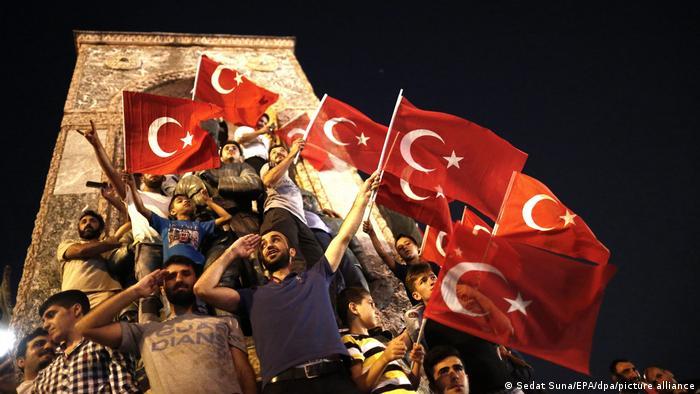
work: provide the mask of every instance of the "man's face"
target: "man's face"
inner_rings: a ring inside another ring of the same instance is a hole
[[[51,363],[55,355],[54,350],[54,346],[48,336],[38,336],[27,343],[26,353],[24,358],[17,358],[18,366],[23,369],[25,373],[30,372],[36,373]]]
[[[469,389],[467,377],[461,360],[455,356],[450,356],[435,364],[433,371],[433,376],[435,383],[436,392],[441,394],[445,393],[469,393]]]
[[[191,199],[183,195],[175,196],[171,204],[170,214],[175,217],[182,216],[186,216],[190,217],[194,215],[195,210],[195,206],[191,200]]]
[[[150,188],[154,188],[157,189],[161,188],[162,184],[165,179],[165,176],[161,175],[147,174],[143,174],[142,178],[142,182],[147,186]]]
[[[287,157],[288,153],[287,149],[283,147],[279,146],[274,148],[270,151],[269,159],[271,164],[276,165],[277,165],[283,160]]]
[[[414,289],[412,296],[418,301],[423,301],[425,304],[429,301],[432,291],[437,279],[436,275],[432,272],[427,272],[420,275],[414,282]]]
[[[256,124],[256,128],[259,129],[266,125],[267,124],[269,120],[269,116],[267,114],[263,114],[259,119],[257,123]]]
[[[44,329],[48,332],[50,340],[56,344],[63,342],[68,339],[68,334],[72,331],[77,320],[80,317],[76,310],[80,310],[80,305],[75,305],[69,309],[58,305],[52,305],[47,308],[42,316],[42,324]]]
[[[636,368],[633,363],[624,361],[626,362],[620,362],[616,364],[615,368],[617,376],[619,376],[623,382],[640,382],[641,378],[640,374]]]
[[[396,242],[396,248],[399,255],[404,261],[410,261],[414,259],[414,258],[418,256],[418,246],[410,238],[406,237],[400,237]]]
[[[373,300],[371,296],[366,295],[359,304],[352,303],[354,304],[356,309],[357,317],[362,323],[363,327],[370,329],[377,327],[379,325],[378,321],[377,310]]]
[[[101,233],[101,227],[100,223],[97,218],[90,215],[86,215],[79,219],[78,228],[80,238],[86,240],[90,240],[95,239],[99,237]]]
[[[266,266],[269,271],[273,272],[290,264],[290,260],[294,250],[293,248],[289,248],[287,239],[284,235],[276,231],[271,231],[261,236],[260,249],[264,265]]]
[[[221,161],[225,163],[231,163],[239,161],[241,157],[241,153],[238,147],[234,144],[227,144],[222,147],[221,156]]]
[[[164,269],[167,273],[164,282],[164,287],[167,299],[174,305],[183,306],[187,306],[192,305],[195,301],[195,296],[193,292],[193,287],[197,279],[195,271],[190,265],[174,263],[169,265]]]
[[[673,383],[677,383],[674,376],[670,371],[656,367],[648,367],[645,372],[645,380],[649,383],[654,384],[655,388],[664,382]]]

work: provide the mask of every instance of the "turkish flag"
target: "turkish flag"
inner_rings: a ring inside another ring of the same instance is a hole
[[[492,232],[492,227],[488,224],[474,212],[467,207],[465,207],[462,216],[461,223],[468,228],[471,229],[472,233],[476,235],[477,231],[482,231],[491,234]]]
[[[447,258],[425,312],[425,316],[447,326],[539,357],[582,373],[589,374],[589,360],[596,320],[605,288],[615,271],[614,265],[589,265],[522,244],[511,244],[506,240],[480,232],[476,236],[467,228],[457,223],[447,250]]]
[[[535,179],[517,172],[512,175],[511,185],[504,202],[503,209],[497,222],[497,236],[516,242],[527,244],[575,258],[579,258],[606,265],[610,255],[609,250],[598,240],[582,218],[575,214],[562,204],[546,186]]]
[[[431,261],[443,267],[446,256],[445,250],[449,242],[451,232],[449,233],[432,227],[428,225],[425,229],[420,252],[421,259],[425,261]]]
[[[307,143],[314,145],[330,153],[349,164],[366,173],[372,174],[377,168],[388,129],[386,126],[376,123],[361,112],[349,105],[331,97],[327,96],[320,109],[307,137]]]
[[[286,146],[291,146],[292,142],[299,138],[303,138],[306,129],[310,121],[309,116],[304,112],[275,131],[280,140],[285,142]],[[310,163],[318,172],[326,169],[332,168],[332,164],[328,156],[327,152],[315,145],[307,143],[301,153],[301,157]]]
[[[449,233],[451,232],[452,225],[448,203],[444,195],[435,190],[428,190],[414,187],[409,183],[411,178],[408,174],[403,177],[397,177],[389,173],[384,173],[380,187],[377,190],[376,202],[388,208],[413,218],[417,221]]]
[[[222,107],[224,111],[223,117],[228,121],[234,124],[240,124],[254,127],[265,111],[278,100],[279,95],[259,86],[231,67],[219,63],[202,54],[200,59],[195,82],[195,98]]]
[[[142,93],[123,91],[126,172],[132,173],[167,174],[176,174],[219,167],[220,163],[215,140],[208,132],[200,127],[200,122],[208,119],[221,117],[222,109],[214,105],[190,100]]]
[[[421,110],[410,104],[406,98],[402,98],[394,122],[393,129],[404,134],[398,143],[402,159],[387,167],[387,171],[397,174],[406,166],[410,166],[418,172],[414,177],[415,185],[427,188],[440,184],[448,198],[465,202],[492,219],[497,217],[512,171],[521,171],[528,155],[513,146],[490,130],[464,119],[448,114]]]

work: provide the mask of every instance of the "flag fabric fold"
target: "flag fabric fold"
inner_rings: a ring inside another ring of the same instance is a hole
[[[303,138],[306,128],[310,121],[308,114],[304,113],[293,119],[275,131],[279,139],[289,146],[291,146],[292,142],[299,138]],[[326,151],[315,145],[307,142],[301,153],[301,157],[311,164],[317,171],[322,171],[333,167]]]
[[[223,117],[228,121],[234,124],[254,127],[265,111],[278,100],[279,95],[259,86],[239,72],[231,67],[217,62],[202,54],[198,67],[195,83],[195,91],[194,98],[217,105],[224,109]]]
[[[126,169],[128,173],[174,174],[220,167],[220,162],[215,139],[199,125],[204,120],[220,117],[223,109],[215,105],[184,99],[123,91],[125,155]]]
[[[447,198],[465,202],[492,219],[496,219],[512,172],[521,171],[528,156],[488,129],[467,120],[448,114],[423,110],[415,107],[403,96],[397,112],[392,130],[403,134],[397,144],[401,158],[387,167],[387,171],[397,175],[408,165],[416,171],[413,183],[418,187],[428,188],[437,183],[441,185]]]
[[[589,374],[589,360],[596,320],[605,288],[615,271],[615,266],[586,264],[522,244],[512,244],[506,239],[491,236],[483,231],[475,235],[465,226],[457,224],[454,228],[450,244],[447,248],[447,256],[424,316],[447,326],[536,356],[582,373]]]
[[[560,202],[553,193],[543,184],[537,180],[521,173],[515,172],[498,221],[496,232],[498,237],[506,238],[514,242],[523,243],[568,256],[587,260],[601,264],[607,264],[610,252],[597,238],[581,217],[575,214]]]

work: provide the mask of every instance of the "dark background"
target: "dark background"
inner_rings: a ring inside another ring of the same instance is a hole
[[[2,262],[13,266],[16,286],[31,235],[76,58],[72,29],[296,36],[296,55],[319,98],[324,92],[352,104],[379,122],[388,123],[399,87],[415,105],[464,117],[489,128],[530,155],[524,171],[545,183],[564,203],[583,218],[612,252],[611,262],[620,267],[607,292],[599,317],[591,363],[592,378],[607,381],[607,365],[613,357],[628,357],[641,367],[656,363],[671,369],[679,379],[700,378],[698,327],[698,227],[700,218],[696,195],[700,96],[700,27],[700,3],[594,4],[587,2],[529,2],[447,5],[435,1],[412,6],[402,3],[386,5],[379,1],[367,6],[342,1],[333,6],[308,3],[285,7],[259,1],[253,5],[231,2],[220,5],[199,2],[131,5],[123,2],[97,2],[51,9],[37,3],[2,10],[4,106],[2,170],[4,221],[1,238],[6,246]],[[584,376],[533,358],[539,381],[579,381]]]

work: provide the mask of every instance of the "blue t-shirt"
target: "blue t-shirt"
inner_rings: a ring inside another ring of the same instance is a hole
[[[241,306],[249,313],[257,353],[260,360],[263,382],[267,383],[273,377],[291,367],[313,360],[335,355],[348,355],[347,350],[341,341],[329,295],[329,285],[333,278],[334,274],[326,258],[324,257],[302,274],[291,273],[280,283],[271,282],[256,289],[238,289],[241,297]]]
[[[205,259],[204,255],[199,251],[200,247],[206,236],[213,233],[215,229],[215,220],[203,222],[164,219],[155,214],[152,214],[149,221],[151,226],[160,233],[163,241],[163,261],[167,261],[171,256],[178,255],[187,257],[196,263],[200,265],[204,263]]]

